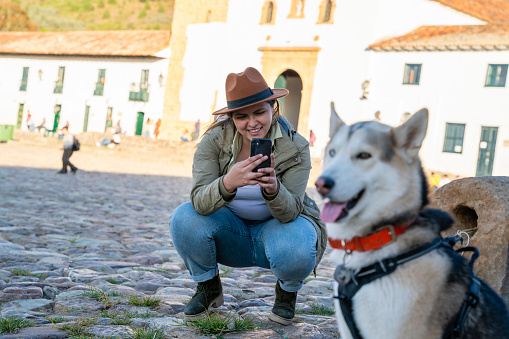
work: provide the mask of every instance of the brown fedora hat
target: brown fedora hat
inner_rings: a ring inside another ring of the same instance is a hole
[[[252,67],[248,67],[242,73],[230,73],[227,77],[225,85],[225,89],[227,102],[227,107],[225,107],[212,113],[214,115],[225,114],[231,112],[263,102],[271,101],[289,94],[288,89],[271,89],[263,77],[258,70]]]

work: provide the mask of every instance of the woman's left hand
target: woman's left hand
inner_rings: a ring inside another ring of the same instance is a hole
[[[258,172],[268,174],[257,179],[258,183],[258,185],[264,189],[267,195],[272,195],[276,193],[277,193],[277,187],[278,189],[277,181],[274,168],[274,155],[272,152],[270,156],[271,162],[271,167],[269,167],[258,169]]]

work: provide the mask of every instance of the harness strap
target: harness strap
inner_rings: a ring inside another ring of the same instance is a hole
[[[342,313],[346,323],[350,330],[351,336],[352,334],[353,339],[362,339],[362,337],[359,330],[356,325],[355,321],[353,317],[353,313],[352,300],[350,299],[339,297],[334,297],[339,299],[339,301]]]
[[[337,295],[332,298],[338,299],[343,315],[352,335],[356,339],[363,339],[354,321],[353,314],[352,300],[354,296],[362,286],[391,273],[395,271],[397,266],[404,263],[417,258],[431,251],[440,247],[444,247],[453,250],[449,244],[439,237],[430,243],[404,253],[400,255],[382,260],[379,262],[362,268],[356,273],[352,275],[350,280],[344,284],[338,283]]]
[[[455,242],[453,238],[437,238],[433,241],[425,245],[404,253],[398,256],[385,259],[379,262],[362,268],[356,273],[352,275],[350,280],[343,285],[338,279],[338,295],[332,297],[338,299],[344,318],[354,339],[363,339],[353,317],[353,309],[352,300],[354,296],[362,286],[391,273],[395,271],[398,265],[402,264],[417,258],[431,251],[440,247],[455,251],[452,247]],[[481,284],[479,278],[472,273],[472,281],[466,297],[457,316],[454,328],[450,336],[444,336],[452,339],[460,337],[465,322],[468,317],[470,310],[476,306],[479,300]],[[479,252],[477,248],[473,247],[465,247],[457,250],[456,252],[463,252],[468,251],[473,253],[469,263],[471,267],[479,256]],[[342,265],[337,268],[341,269]]]
[[[462,333],[463,326],[469,314],[470,310],[476,306],[479,300],[480,289],[481,285],[480,281],[474,274],[472,277],[472,282],[466,298],[461,307],[456,323],[455,327],[452,334],[452,338],[458,338]]]
[[[457,338],[461,335],[464,324],[468,317],[470,310],[476,306],[479,300],[480,291],[481,283],[479,279],[476,275],[472,273],[472,281],[469,290],[457,316],[455,326],[450,337],[451,338]],[[475,247],[465,247],[457,250],[457,252],[462,252],[466,251],[473,252],[472,256],[468,264],[473,268],[474,261],[479,257],[479,250]]]

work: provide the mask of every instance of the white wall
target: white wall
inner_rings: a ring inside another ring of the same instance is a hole
[[[25,103],[22,129],[26,129],[26,117],[29,109],[36,126],[45,118],[47,127],[52,129],[54,117],[54,105],[61,105],[60,122],[59,127],[64,126],[69,120],[71,133],[79,133],[83,131],[86,104],[90,106],[88,131],[103,132],[105,128],[107,108],[113,107],[113,125],[120,119],[123,129],[130,135],[134,135],[137,111],[145,112],[145,117],[157,119],[162,117],[164,94],[169,59],[151,58],[65,57],[61,56],[15,56],[1,55],[0,61],[0,124],[16,124],[19,104]],[[142,69],[149,69],[149,102],[139,102],[129,101],[130,83],[135,83],[138,89]],[[106,69],[105,84],[103,96],[94,96],[95,84],[97,82],[99,69]],[[65,67],[63,94],[53,93],[60,65]],[[23,67],[29,67],[28,83],[26,92],[19,91]],[[162,87],[159,82],[160,73],[164,76]],[[39,70],[43,72],[39,78]]]
[[[189,25],[187,31],[188,42],[183,63],[185,70],[183,87],[180,94],[182,106],[181,119],[192,121],[199,117],[203,121],[208,121],[212,102],[211,95],[217,91],[217,109],[225,106],[224,81],[229,72],[242,72],[249,65],[260,69],[263,52],[258,51],[260,47],[320,47],[315,73],[314,86],[310,109],[310,128],[317,132],[317,146],[322,149],[327,141],[328,127],[323,121],[328,121],[330,101],[335,101],[338,111],[342,112],[346,119],[360,120],[363,103],[359,99],[362,94],[361,83],[368,78],[370,66],[370,54],[365,52],[368,46],[382,38],[406,33],[422,25],[451,24],[481,24],[482,21],[430,0],[337,0],[332,24],[317,24],[321,0],[305,0],[304,18],[288,18],[291,8],[291,0],[276,0],[275,25],[260,25],[261,14],[265,0],[248,1],[242,0],[230,0],[226,24],[216,23]],[[193,83],[199,90],[199,100],[192,93]],[[210,78],[203,79],[205,64]]]
[[[408,112],[413,113],[423,107],[427,107],[430,112],[428,131],[421,154],[425,166],[430,169],[454,173],[464,176],[475,176],[480,138],[481,126],[498,127],[498,132],[493,171],[493,175],[509,175],[509,78],[505,87],[485,87],[488,64],[509,64],[509,51],[485,52],[372,52],[375,65],[372,75],[369,99],[365,102],[364,119],[372,119],[372,113],[380,109],[382,122],[398,126],[403,113]],[[466,124],[462,154],[442,153],[446,122]],[[402,85],[405,63],[422,63],[420,85]]]
[[[225,106],[224,81],[229,72],[242,72],[246,66],[252,66],[261,69],[262,47],[319,47],[310,111],[309,128],[314,130],[317,138],[313,152],[317,156],[327,143],[331,100],[335,102],[338,113],[348,123],[374,118],[374,113],[380,109],[383,122],[398,124],[404,112],[414,112],[424,106],[430,108],[431,117],[428,135],[422,153],[427,168],[467,175],[475,175],[480,130],[481,126],[500,126],[493,175],[507,174],[508,147],[502,146],[507,139],[506,122],[500,118],[509,98],[505,89],[483,88],[488,63],[509,62],[505,52],[477,53],[462,52],[404,53],[375,53],[367,50],[368,46],[380,40],[405,34],[423,25],[479,25],[485,22],[434,1],[426,0],[337,0],[332,24],[317,24],[321,0],[306,0],[303,19],[288,18],[292,0],[277,0],[275,25],[259,25],[265,0],[248,1],[242,0],[230,0],[227,22],[191,25],[187,29],[188,43],[184,60],[184,83],[180,95],[182,102],[181,119],[192,121],[199,117],[203,121],[208,121],[214,94],[217,90],[217,109]],[[446,122],[467,122],[463,155],[442,153]],[[404,62],[409,63],[424,63],[420,87],[402,86]],[[370,80],[368,100],[360,100],[362,93],[361,84],[366,80]],[[448,73],[454,73],[455,77],[447,78]]]

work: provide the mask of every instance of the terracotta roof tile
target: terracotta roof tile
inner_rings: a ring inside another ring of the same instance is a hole
[[[423,26],[405,35],[378,42],[369,46],[372,49],[376,51],[385,50],[454,50],[460,49],[472,50],[504,50],[509,48],[509,25],[473,25],[469,26]]]
[[[509,24],[509,3],[502,0],[432,0],[460,11],[480,19],[489,23],[498,24]]]
[[[169,47],[170,35],[169,31],[140,31],[79,31],[57,32],[0,32],[0,54],[28,54],[51,55],[78,55],[101,56],[153,56],[158,52]]]

